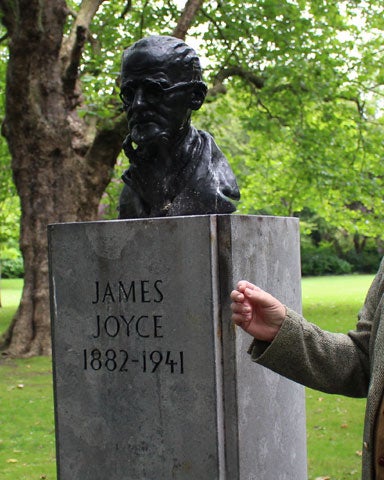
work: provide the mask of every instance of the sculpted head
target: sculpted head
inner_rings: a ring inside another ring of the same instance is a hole
[[[200,108],[204,101],[207,89],[202,80],[202,75],[200,63],[196,53],[193,49],[177,38],[165,36],[151,36],[140,40],[124,51],[122,60],[121,81],[121,96],[127,115],[131,140],[138,145],[168,144],[178,140],[189,127],[190,123],[191,112]]]

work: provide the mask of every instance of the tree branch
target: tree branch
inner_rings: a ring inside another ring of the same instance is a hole
[[[68,65],[64,74],[63,82],[64,90],[70,99],[75,91],[76,84],[78,76],[78,71],[86,38],[87,38],[87,32],[85,28],[79,25],[76,32],[76,41],[73,46],[71,54],[69,58],[70,62]]]
[[[102,127],[96,134],[93,142],[86,155],[86,161],[89,167],[89,173],[87,181],[92,189],[98,192],[98,195],[101,196],[107,185],[111,177],[111,173],[115,165],[118,156],[122,148],[123,141],[127,134],[128,129],[126,116],[125,113],[119,116],[111,126]]]
[[[208,95],[212,97],[216,96],[220,93],[226,93],[226,88],[224,85],[224,80],[230,77],[236,76],[241,78],[258,89],[263,89],[266,80],[262,77],[244,69],[238,66],[227,66],[229,67],[222,68],[216,76],[214,80],[213,86],[208,90]]]
[[[337,94],[334,96],[324,98],[325,103],[326,102],[332,102],[338,99],[353,103],[356,105],[358,113],[362,119],[367,120],[367,118],[365,114],[365,102],[360,100],[359,98],[355,96],[350,96],[341,94]]]
[[[83,0],[81,4],[80,9],[73,24],[70,34],[63,42],[60,54],[62,60],[63,76],[64,79],[73,78],[75,71],[77,77],[77,72],[81,59],[86,37],[91,22],[99,7],[106,0]]]
[[[205,9],[202,9],[202,13],[205,18],[206,18],[213,24],[222,40],[227,43],[227,39],[218,23],[212,16],[207,13]]]
[[[0,38],[0,43],[1,43],[7,39],[8,37],[9,39],[9,35],[10,34],[6,33],[1,37]]]
[[[149,0],[147,0],[144,4],[142,8],[140,19],[139,28],[140,35],[140,39],[143,35],[144,27],[144,23],[145,11],[147,6],[149,2]]]
[[[239,61],[240,61],[236,52],[236,49],[237,45],[241,44],[241,43],[240,39],[237,43],[236,46],[232,46],[231,42],[229,41],[218,23],[215,19],[215,18],[210,15],[203,9],[201,9],[203,16],[212,23],[212,24],[216,29],[220,38],[223,40],[229,53],[225,62],[224,61],[224,65],[226,65],[229,59],[233,56]]]
[[[128,132],[126,113],[123,113],[117,117],[113,124],[102,126],[97,132],[93,142],[86,155],[87,163],[94,165],[107,165],[109,169],[114,167],[114,161],[121,150],[123,142]]]
[[[11,4],[11,2],[0,1],[0,13],[2,13],[1,21],[7,30],[9,35],[11,35],[16,22],[16,18],[19,14],[18,9],[18,4]]]
[[[121,19],[124,19],[126,15],[132,8],[132,0],[127,0],[126,4],[120,16]]]
[[[204,1],[205,0],[187,0],[187,1],[176,26],[173,31],[172,36],[185,40],[186,35]]]

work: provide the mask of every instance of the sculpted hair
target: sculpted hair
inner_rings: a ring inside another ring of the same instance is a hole
[[[202,71],[200,61],[194,49],[186,44],[181,40],[177,39],[173,37],[166,37],[169,42],[169,46],[170,54],[176,60],[174,61],[179,61],[185,65],[191,71],[192,75],[191,80],[198,81],[202,81]]]
[[[124,66],[124,59],[136,50],[145,49],[153,50],[159,58],[171,63],[177,68],[182,69],[187,68],[191,74],[191,80],[196,81],[202,81],[202,70],[199,58],[194,49],[181,40],[177,38],[169,36],[150,36],[139,40],[125,50],[123,56],[122,62]]]

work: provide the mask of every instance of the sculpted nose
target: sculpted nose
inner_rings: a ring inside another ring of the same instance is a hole
[[[144,105],[146,105],[144,93],[142,88],[140,86],[136,91],[134,97],[132,105],[132,109],[139,109],[146,106]]]

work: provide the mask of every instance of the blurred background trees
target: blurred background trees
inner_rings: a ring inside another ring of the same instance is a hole
[[[143,36],[154,34],[172,34],[182,37],[197,50],[201,58],[209,91],[206,103],[193,119],[195,125],[212,133],[235,171],[243,195],[238,207],[239,214],[300,215],[302,232],[302,265],[304,274],[340,273],[375,270],[383,252],[384,176],[383,149],[384,19],[379,1],[269,0],[246,2],[147,0],[0,0],[0,72],[2,139],[0,146],[0,250],[3,276],[24,272],[25,284],[20,308],[2,340],[2,346],[9,355],[24,356],[50,353],[46,228],[49,223],[115,218],[118,195],[121,188],[120,175],[129,162],[120,153],[127,127],[118,95],[120,61],[122,50]]]

